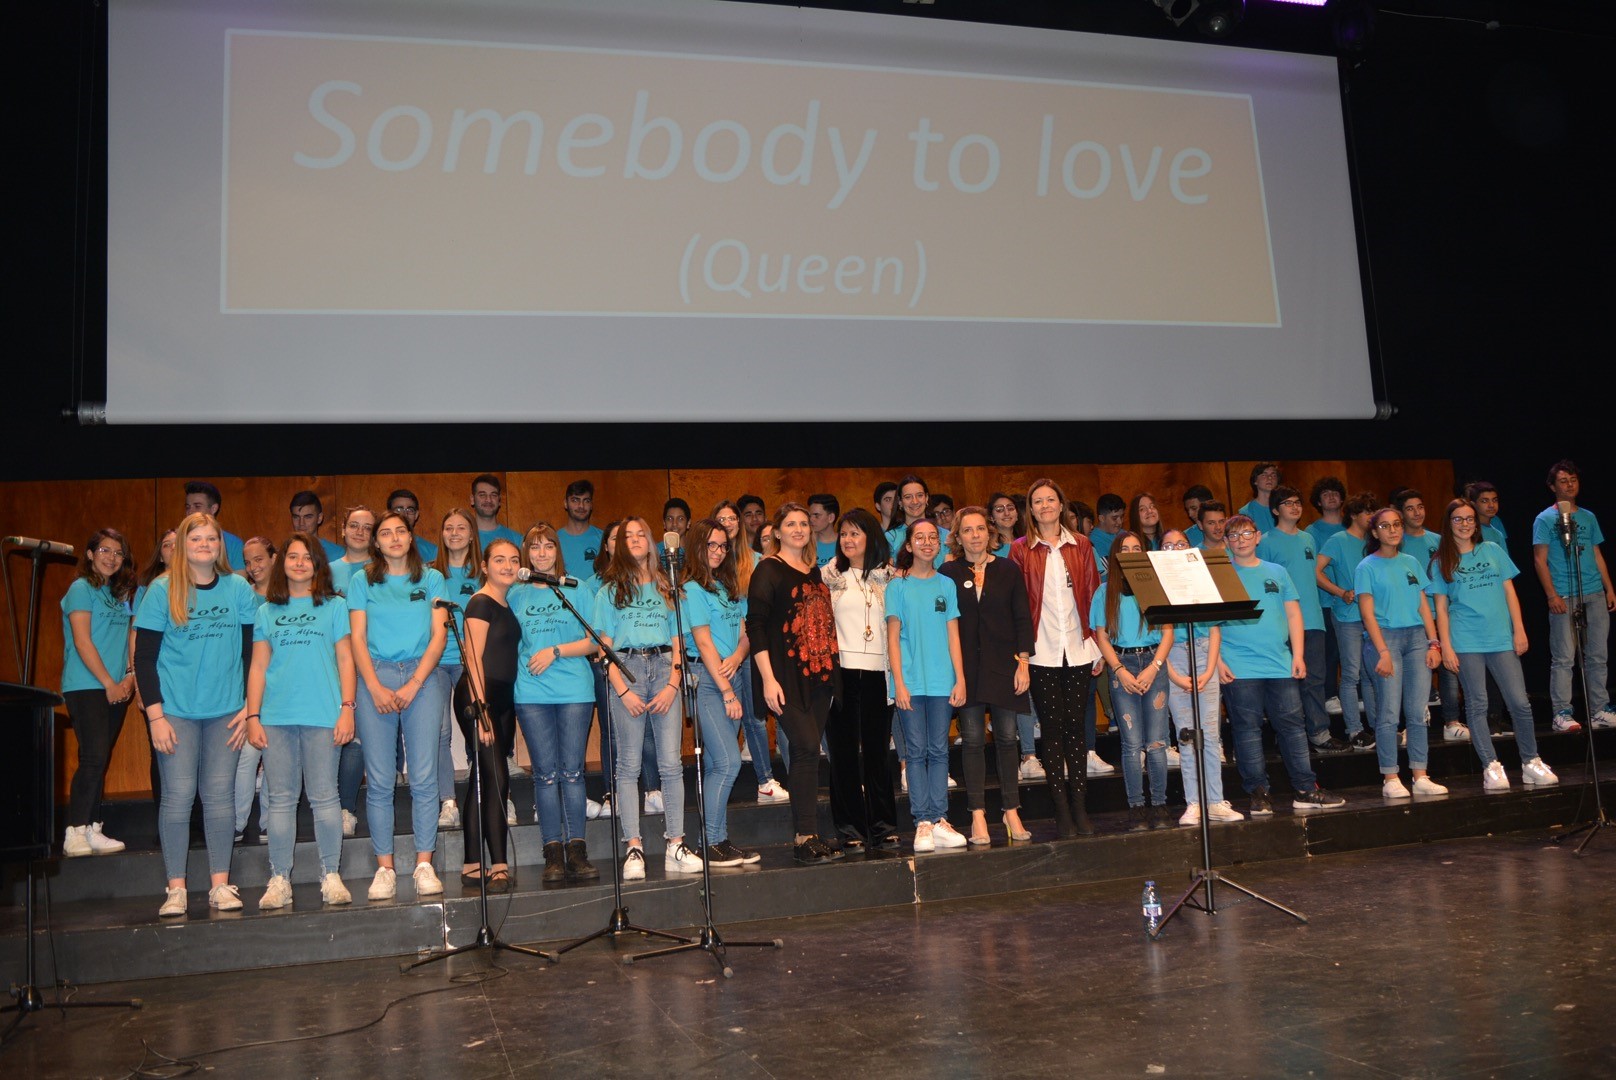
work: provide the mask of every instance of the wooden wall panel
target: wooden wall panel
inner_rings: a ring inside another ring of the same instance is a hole
[[[643,516],[651,523],[653,533],[660,533],[662,507],[669,495],[667,470],[618,470],[589,475],[595,487],[593,523],[600,527],[628,515]],[[536,521],[547,521],[559,528],[565,517],[565,489],[580,474],[571,472],[516,472],[507,475],[507,502],[511,512],[510,526],[524,533]],[[581,577],[576,567],[568,567],[568,572]]]

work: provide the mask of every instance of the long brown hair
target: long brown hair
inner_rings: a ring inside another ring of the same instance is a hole
[[[1451,528],[1451,522],[1454,512],[1459,509],[1469,509],[1476,518],[1476,530],[1471,541],[1473,549],[1481,544],[1480,516],[1475,504],[1468,498],[1460,497],[1451,501],[1444,512],[1439,535],[1439,544],[1433,561],[1445,582],[1451,583],[1461,560],[1461,555]]]
[[[366,564],[365,573],[368,583],[375,585],[383,582],[387,575],[387,566],[386,559],[379,547],[377,536],[382,525],[391,518],[402,522],[412,539],[406,550],[406,560],[410,581],[415,584],[420,581],[426,568],[416,546],[413,542],[413,528],[407,518],[400,514],[390,511],[385,513],[378,519],[372,532],[370,561]]]
[[[127,602],[132,599],[137,587],[133,558],[127,541],[119,531],[111,528],[103,528],[94,533],[85,544],[80,560],[78,576],[86,580],[92,588],[110,587],[111,594],[118,600]],[[119,568],[110,579],[103,577],[94,565],[95,552],[103,539],[115,541],[122,548],[124,556]]]
[[[292,533],[281,546],[281,557],[275,560],[270,571],[265,597],[266,603],[283,605],[290,602],[290,588],[285,569],[285,559],[290,546],[293,542],[303,544],[313,563],[314,575],[310,583],[310,595],[314,606],[318,607],[331,597],[336,595],[328,557],[322,544],[307,532],[299,531]]]
[[[457,507],[449,509],[443,516],[440,523],[440,537],[438,551],[431,565],[448,581],[451,576],[451,568],[448,545],[442,540],[441,530],[451,517],[459,516],[467,522],[470,535],[470,543],[467,550],[466,563],[468,570],[468,578],[475,580],[481,578],[481,565],[484,560],[479,550],[479,532],[475,518],[466,510]]]
[[[1040,488],[1047,487],[1054,491],[1061,505],[1061,511],[1058,523],[1075,537],[1080,535],[1078,524],[1063,490],[1057,482],[1049,478],[1039,478],[1030,484],[1027,491],[1026,507],[1023,513],[1023,532],[1030,544],[1040,538],[1032,512],[1032,494]]]
[[[198,528],[212,528],[219,537],[219,544],[214,563],[216,576],[228,576],[232,572],[224,551],[223,533],[214,517],[206,513],[194,513],[187,516],[176,529],[175,554],[167,576],[169,580],[169,605],[170,619],[177,627],[188,623],[191,598],[195,586],[189,561],[185,553],[187,537]]]
[[[717,594],[717,586],[722,586],[731,602],[740,598],[736,551],[725,530],[715,519],[700,519],[691,525],[684,535],[683,542],[686,552],[682,580],[695,583],[708,592]],[[709,566],[706,546],[715,531],[724,536],[727,547],[722,561],[716,569]]]
[[[730,542],[732,553],[735,557],[738,595],[746,595],[756,560],[751,554],[743,554],[741,549],[751,550],[744,517],[736,503],[726,499],[715,504],[708,518],[716,522],[720,512],[725,509],[732,511],[737,517],[737,534]]]
[[[1165,527],[1161,517],[1160,505],[1153,495],[1147,492],[1140,492],[1135,495],[1129,505],[1127,529],[1139,537],[1145,550],[1149,551],[1158,548]],[[1140,505],[1144,499],[1149,499],[1157,510],[1158,518],[1154,535],[1147,534],[1140,517]]]
[[[143,587],[148,586],[159,577],[168,571],[169,567],[162,561],[162,551],[163,541],[172,535],[176,536],[176,551],[177,549],[177,537],[176,530],[172,528],[164,531],[159,537],[158,541],[148,561],[138,574],[138,584]]]
[[[1124,540],[1133,539],[1140,543],[1142,550],[1147,550],[1143,538],[1130,530],[1125,529],[1115,534],[1110,552],[1107,558],[1106,597],[1104,608],[1104,622],[1107,635],[1113,639],[1119,634],[1120,600],[1125,595],[1132,595],[1132,590],[1127,581],[1119,558]],[[1148,629],[1148,624],[1141,607],[1139,614],[1139,626],[1142,631]]]
[[[631,524],[638,523],[645,531],[649,545],[648,559],[651,578],[665,602],[672,599],[672,586],[656,554],[649,523],[643,517],[629,516],[620,521],[615,551],[602,576],[603,584],[613,586],[612,600],[614,607],[623,608],[635,598],[641,583],[642,565],[630,554],[626,538],[626,529]]]

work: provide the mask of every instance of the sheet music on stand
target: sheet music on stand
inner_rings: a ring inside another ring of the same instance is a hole
[[[1203,552],[1194,548],[1185,550],[1159,550],[1146,553],[1169,603],[1175,606],[1198,604],[1216,604],[1224,601],[1212,576]]]

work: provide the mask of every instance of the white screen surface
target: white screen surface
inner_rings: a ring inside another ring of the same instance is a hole
[[[114,0],[109,23],[108,419],[118,422],[1058,419],[1368,417],[1373,407],[1334,61],[1324,58],[1122,38],[683,0],[648,3],[231,4]]]

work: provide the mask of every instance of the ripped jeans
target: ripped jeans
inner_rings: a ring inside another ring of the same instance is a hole
[[[1169,724],[1168,696],[1170,684],[1164,669],[1156,669],[1154,662],[1155,646],[1136,649],[1116,649],[1123,667],[1135,676],[1146,670],[1155,671],[1155,678],[1143,695],[1132,693],[1124,689],[1115,671],[1109,673],[1111,697],[1121,734],[1121,765],[1129,807],[1141,807],[1145,802],[1140,752],[1145,751],[1145,767],[1149,772],[1151,804],[1164,807],[1166,800],[1167,766],[1166,754]]]

